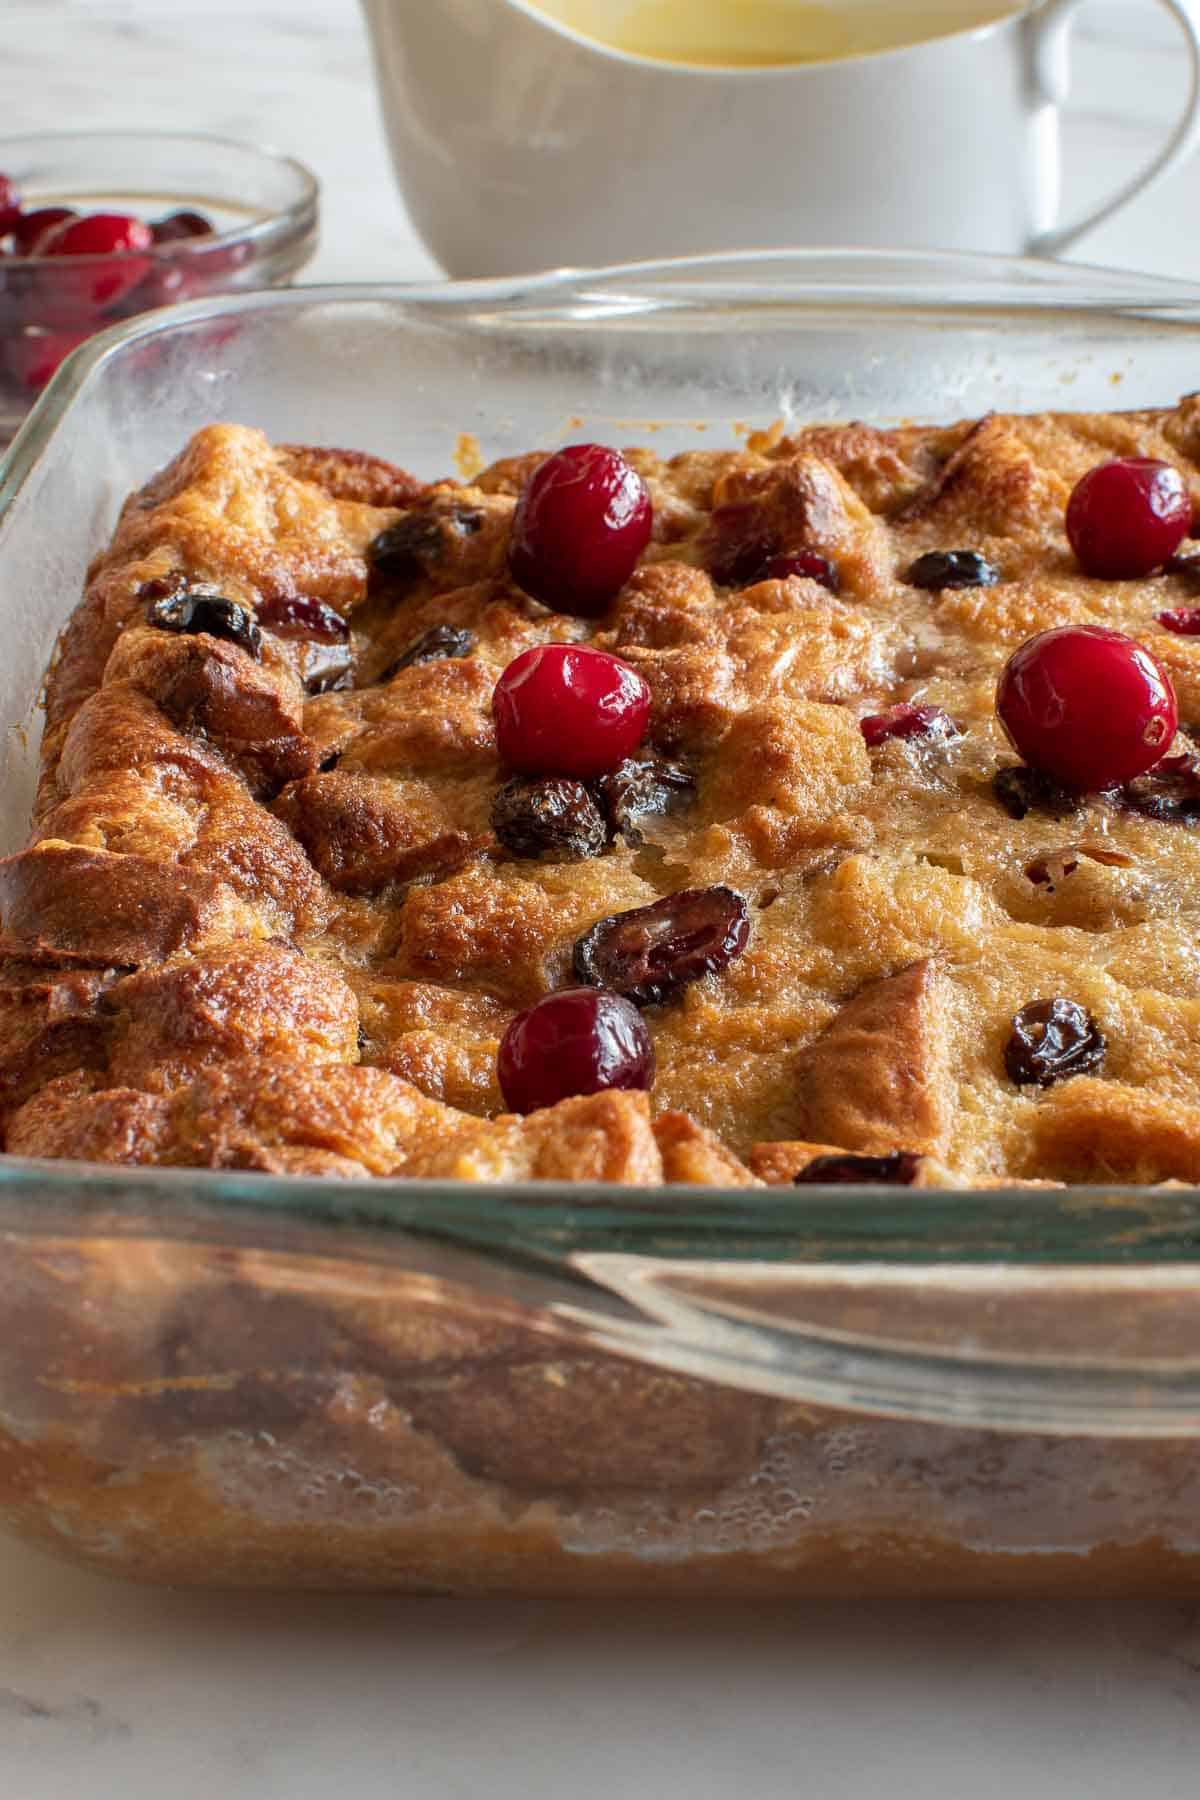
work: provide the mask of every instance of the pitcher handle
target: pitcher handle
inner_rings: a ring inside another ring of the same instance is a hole
[[[1060,254],[1177,166],[1200,141],[1200,23],[1193,8],[1193,0],[1158,0],[1176,19],[1187,46],[1190,88],[1184,112],[1165,146],[1135,178],[1121,187],[1117,193],[1079,219],[1054,226],[1034,236],[1029,248],[1033,255],[1052,256]],[[1087,0],[1051,0],[1031,16],[1034,80],[1046,103],[1059,106],[1066,97],[1070,83],[1070,38],[1075,19]]]

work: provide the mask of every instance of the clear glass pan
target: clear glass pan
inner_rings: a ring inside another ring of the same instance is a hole
[[[124,1571],[173,1579],[569,1590],[647,1584],[724,1590],[1033,1585],[1178,1583],[1200,1565],[1200,1194],[1193,1189],[947,1192],[848,1188],[739,1192],[297,1182],[226,1174],[98,1169],[0,1159],[0,1292],[11,1328],[0,1345],[0,1516],[41,1540]],[[1076,267],[899,253],[813,252],[734,257],[442,287],[296,290],[193,303],[108,332],[68,360],[0,466],[0,603],[11,622],[0,689],[7,757],[0,826],[7,848],[21,841],[35,759],[34,697],[55,638],[121,499],[204,422],[231,417],[284,439],[370,448],[430,476],[449,470],[469,433],[489,458],[582,435],[662,447],[720,446],[777,418],[953,418],[994,408],[1100,410],[1168,403],[1197,383],[1200,297],[1171,283]]]

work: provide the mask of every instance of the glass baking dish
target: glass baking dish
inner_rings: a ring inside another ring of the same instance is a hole
[[[1200,1192],[1191,1188],[960,1192],[847,1187],[736,1191],[300,1181],[201,1171],[126,1170],[0,1158],[0,1520],[37,1542],[117,1573],[171,1582],[448,1590],[733,1593],[1114,1589],[1200,1583]],[[0,691],[5,740],[4,849],[23,840],[36,758],[36,694],[56,636],[123,497],[205,422],[235,418],[285,440],[354,446],[393,457],[424,475],[581,435],[660,448],[719,447],[778,418],[947,419],[997,408],[1099,410],[1174,402],[1200,367],[1200,295],[1162,280],[1050,264],[881,252],[778,253],[449,286],[304,289],[192,303],[111,330],[68,360],[0,466],[0,605],[8,622]]]

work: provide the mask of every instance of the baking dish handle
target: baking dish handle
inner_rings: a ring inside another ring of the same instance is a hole
[[[1189,91],[1183,114],[1163,148],[1149,164],[1105,201],[1076,220],[1054,225],[1035,236],[1029,247],[1032,255],[1057,256],[1111,217],[1185,159],[1200,140],[1200,25],[1191,0],[1158,0],[1176,19],[1184,38],[1188,57]],[[1051,0],[1031,13],[1028,24],[1032,35],[1032,59],[1034,86],[1046,104],[1050,128],[1056,127],[1056,110],[1066,99],[1070,85],[1070,39],[1075,21],[1087,0]],[[1057,161],[1054,146],[1042,144],[1042,156]]]

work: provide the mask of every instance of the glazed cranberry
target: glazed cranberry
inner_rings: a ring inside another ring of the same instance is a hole
[[[645,733],[652,701],[648,686],[632,666],[605,652],[575,645],[549,644],[526,650],[505,668],[493,693],[493,711],[499,755],[509,767],[523,774],[560,774],[588,780],[613,769],[636,750]]]
[[[800,552],[773,556],[767,563],[762,578],[779,580],[796,577],[814,580],[835,594],[840,590],[840,578],[837,568],[825,557],[813,552]]]
[[[95,213],[65,221],[39,241],[37,253],[50,258],[101,257],[113,259],[78,272],[77,296],[98,308],[112,304],[141,281],[149,266],[147,258],[136,253],[150,250],[153,241],[149,227],[133,216],[113,213]]]
[[[652,533],[652,506],[643,480],[618,452],[597,444],[569,445],[543,462],[524,487],[514,512],[508,558],[512,578],[529,594],[557,612],[593,618],[604,613],[632,573]]]
[[[868,748],[874,748],[890,738],[905,739],[929,737],[947,738],[960,735],[960,729],[944,710],[935,706],[916,706],[900,702],[879,714],[867,715],[860,720],[860,728]]]
[[[21,214],[12,227],[15,254],[24,257],[40,254],[42,242],[59,226],[79,216],[73,208],[59,206],[36,209]]]
[[[1192,529],[1192,504],[1182,476],[1172,465],[1145,457],[1112,460],[1089,471],[1074,487],[1066,512],[1066,534],[1084,573],[1107,579],[1126,579],[1147,576],[1172,556]]]
[[[174,212],[151,222],[150,227],[154,244],[161,245],[212,235],[214,230],[212,223],[201,213],[184,209]]]
[[[14,229],[21,215],[21,206],[19,194],[12,180],[0,173],[0,237],[5,236]]]
[[[1141,644],[1107,627],[1087,625],[1054,628],[1029,639],[1009,659],[998,683],[996,709],[1001,725],[1021,757],[1072,790],[1096,791],[1120,785],[1150,770],[1168,750],[1178,724],[1177,700],[1167,673]]]
[[[649,1089],[654,1081],[655,1059],[651,1036],[637,1008],[622,996],[593,988],[571,988],[548,996],[514,1018],[502,1038],[498,1058],[498,1076],[505,1104],[512,1112],[529,1113],[567,1098],[612,1089]]]

